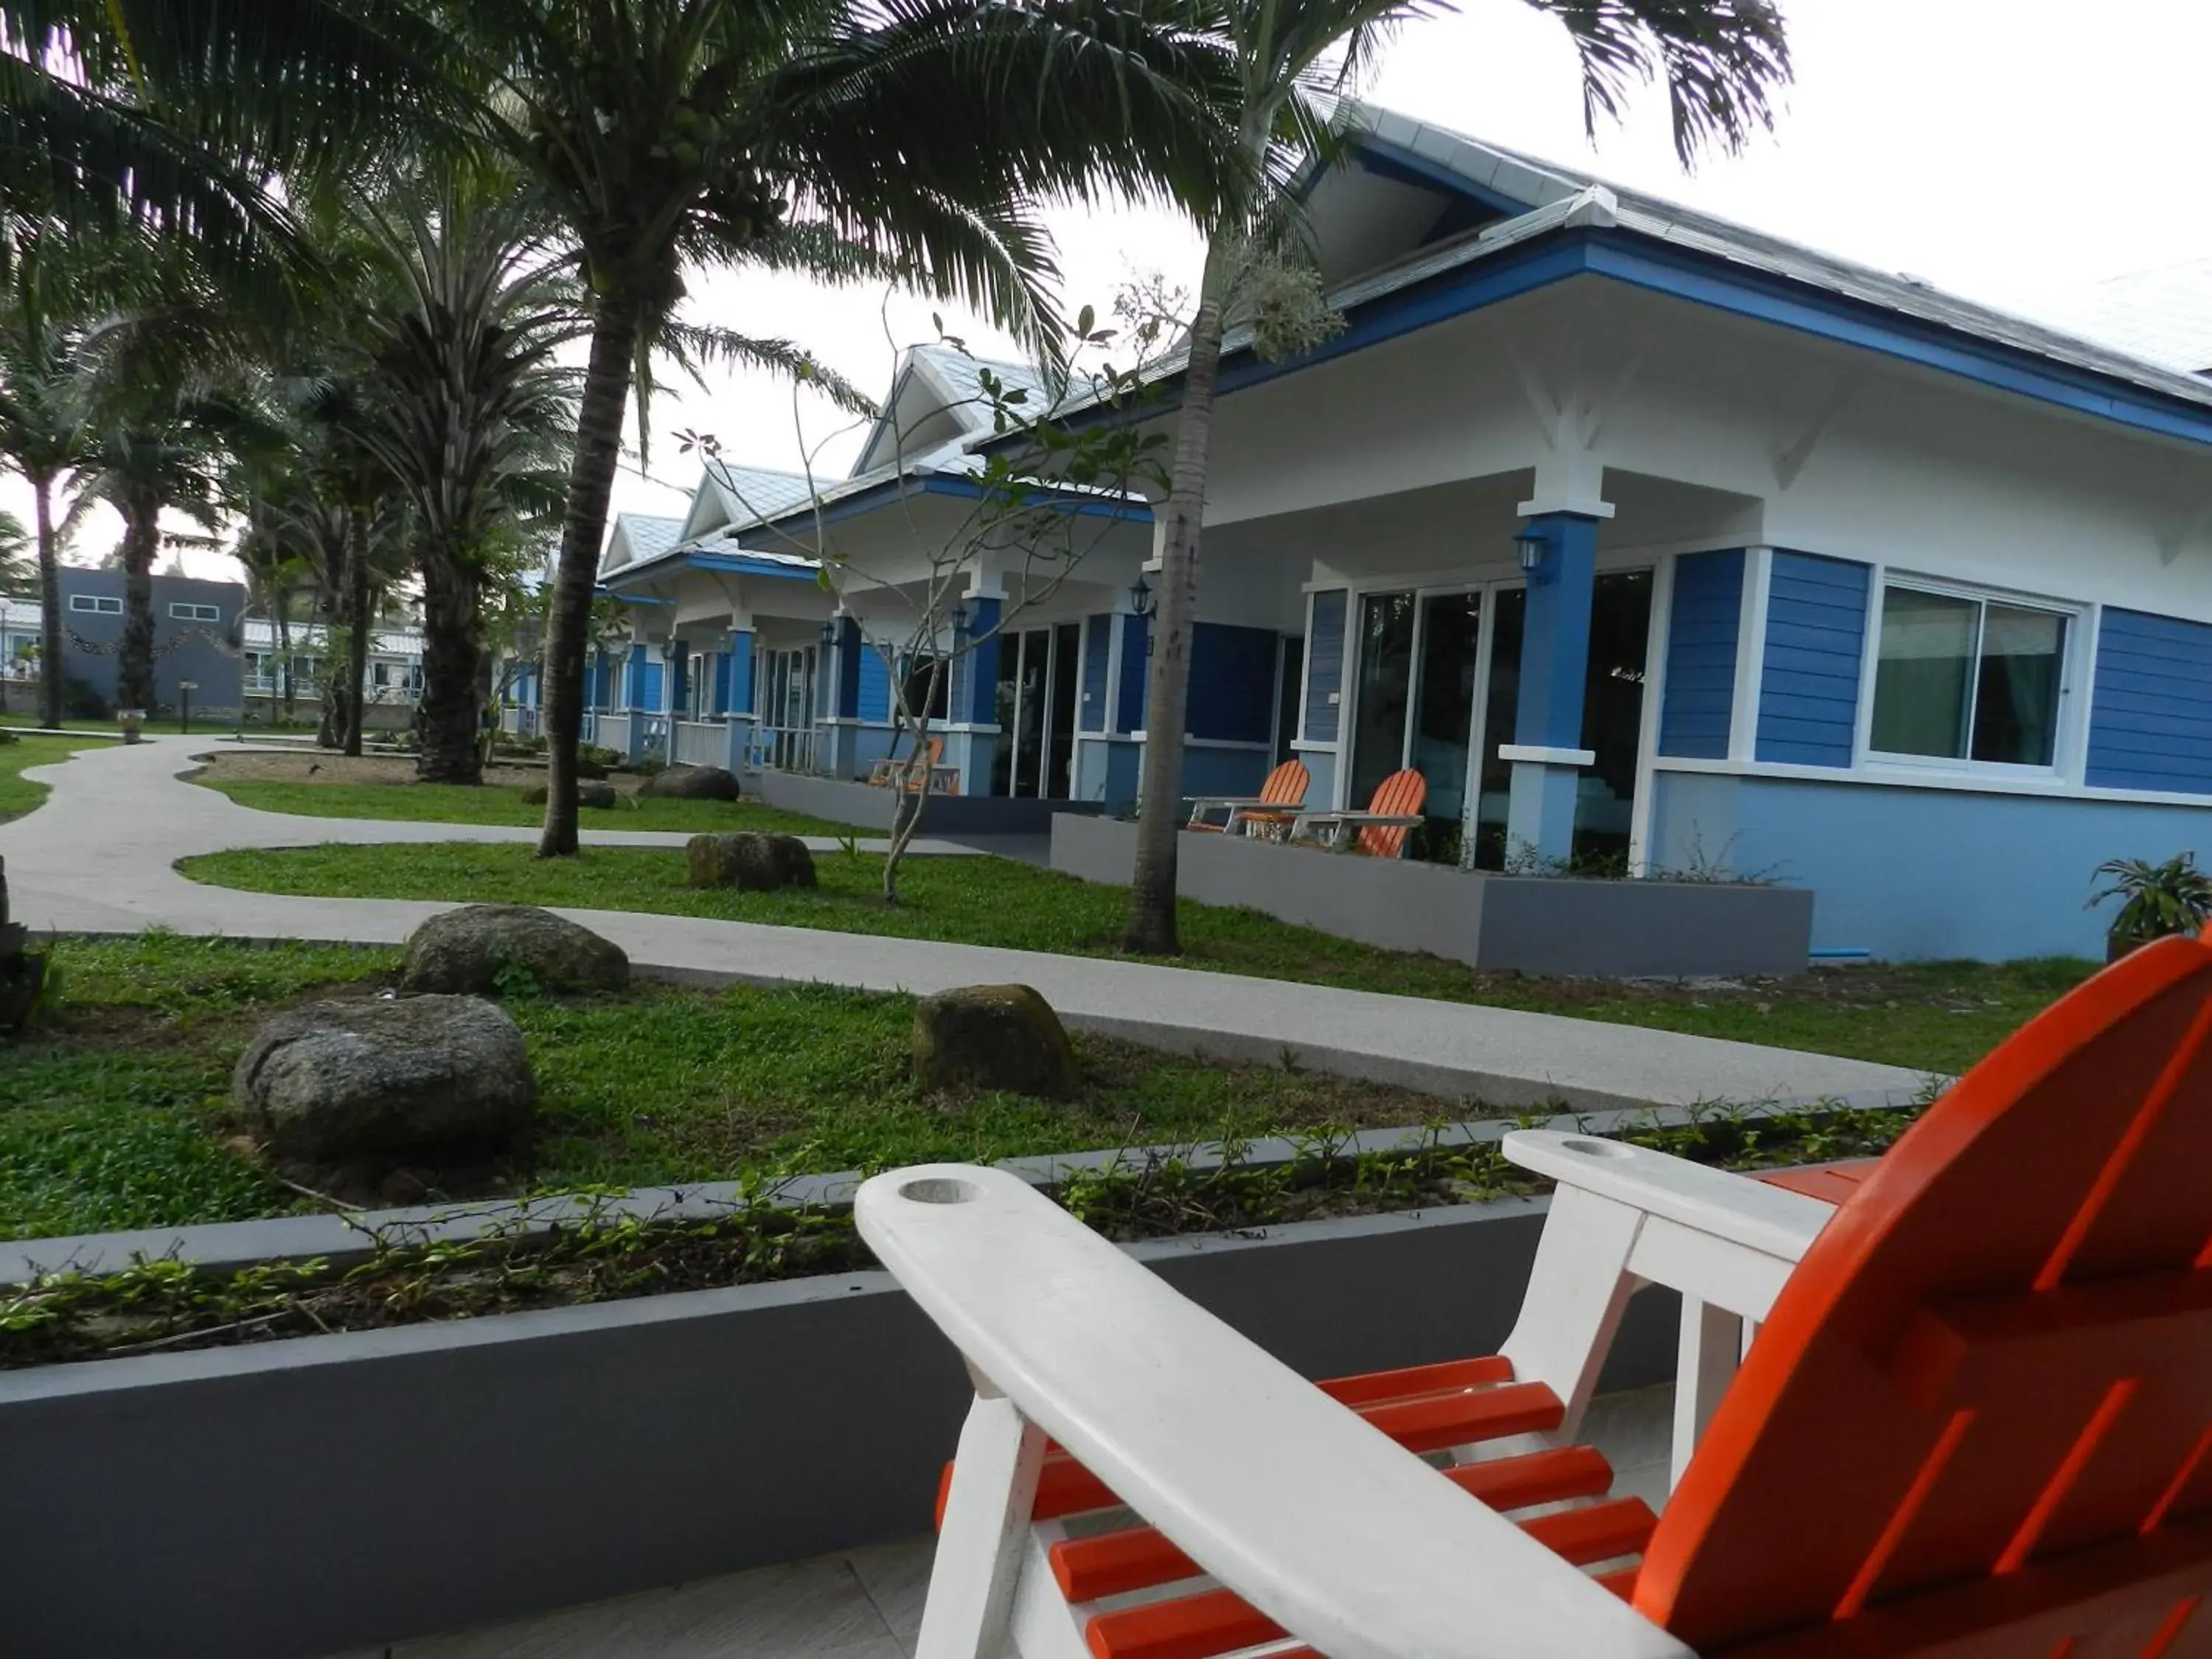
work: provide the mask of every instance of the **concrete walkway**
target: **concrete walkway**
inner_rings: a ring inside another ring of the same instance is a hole
[[[1292,1064],[1515,1108],[1558,1098],[1585,1109],[1838,1096],[1869,1099],[1914,1094],[1923,1079],[1905,1068],[1592,1021],[1118,961],[626,911],[567,910],[563,913],[621,944],[641,969],[667,976],[773,983],[822,981],[866,990],[926,993],[959,984],[1014,981],[1033,984],[1073,1025],[1224,1058]],[[318,844],[534,840],[534,830],[303,817],[254,811],[179,778],[208,739],[169,738],[97,749],[27,775],[54,788],[44,807],[0,829],[15,920],[52,933],[135,933],[156,924],[185,934],[393,945],[449,903],[270,896],[201,885],[176,873],[173,860],[207,851]],[[680,833],[588,832],[593,845],[680,846]]]

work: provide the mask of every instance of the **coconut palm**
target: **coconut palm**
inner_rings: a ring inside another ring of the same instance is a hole
[[[1202,212],[1220,200],[1218,54],[1177,33],[1187,0],[1056,0],[1020,7],[980,0],[473,0],[453,13],[456,40],[491,76],[478,131],[526,171],[580,251],[592,324],[545,654],[550,796],[541,855],[576,849],[574,764],[592,588],[629,395],[655,344],[667,339],[687,266],[748,262],[848,276],[887,276],[979,305],[1034,344],[1050,342],[1051,256],[1026,204],[1038,199],[1166,187]],[[696,334],[690,343],[731,359],[813,372],[805,356],[776,341]]]
[[[473,784],[482,780],[478,733],[484,584],[514,565],[557,520],[574,423],[574,374],[556,365],[553,353],[581,327],[572,260],[516,196],[512,175],[501,167],[454,167],[435,185],[402,180],[366,211],[380,251],[388,296],[366,308],[360,327],[374,382],[375,408],[358,433],[412,507],[423,604],[424,651],[418,772],[425,781]]]
[[[1297,246],[1297,202],[1287,188],[1303,167],[1339,153],[1343,134],[1331,125],[1330,94],[1358,79],[1398,24],[1430,9],[1423,0],[1226,0],[1213,25],[1232,46],[1237,83],[1236,138],[1246,164],[1231,176],[1249,182],[1211,222],[1196,311],[1187,340],[1155,620],[1146,729],[1154,734],[1184,732],[1196,571],[1223,336],[1243,276]],[[1580,55],[1586,125],[1617,115],[1634,84],[1664,79],[1677,151],[1685,166],[1711,143],[1732,149],[1772,121],[1769,92],[1790,75],[1782,20],[1774,0],[1524,0],[1563,23]],[[1176,866],[1183,751],[1179,743],[1158,738],[1146,744],[1140,771],[1139,834],[1125,950],[1148,954],[1176,954]]]
[[[41,613],[40,713],[42,724],[58,726],[63,715],[63,632],[58,577],[59,553],[66,537],[55,509],[84,461],[91,436],[86,422],[89,367],[82,331],[70,311],[76,296],[51,267],[45,247],[32,243],[19,251],[11,283],[0,289],[0,459],[22,476],[31,488]]]

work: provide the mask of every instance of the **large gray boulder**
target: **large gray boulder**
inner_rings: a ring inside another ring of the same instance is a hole
[[[401,989],[418,993],[497,993],[519,975],[526,975],[536,988],[550,992],[612,991],[624,988],[629,979],[629,963],[623,949],[586,928],[538,907],[501,904],[471,905],[435,916],[421,925],[409,939]]]
[[[645,798],[702,800],[733,801],[740,798],[740,786],[737,776],[719,766],[674,766],[645,779],[637,793]]]
[[[286,1012],[266,1024],[241,1055],[233,1075],[233,1103],[273,1151],[281,1156],[328,1164],[366,1160],[434,1163],[484,1156],[501,1148],[531,1122],[538,1097],[534,1077],[520,1029],[496,1004],[472,997],[423,996],[363,1001],[324,1001]]]
[[[1023,984],[960,987],[921,999],[916,1006],[911,1044],[915,1076],[927,1088],[960,1091],[1004,1090],[1049,1098],[1064,1098],[1074,1093],[1079,1080],[1070,1039],[1054,1010],[1038,991]]]
[[[46,981],[46,955],[28,950],[29,933],[22,925],[10,922],[4,859],[0,859],[0,1036],[16,1030],[28,1024],[38,1006]]]
[[[617,805],[617,793],[612,784],[580,777],[577,786],[579,806],[609,810]],[[525,805],[542,805],[547,803],[550,791],[547,784],[536,784],[524,787],[520,798]]]
[[[725,835],[703,834],[691,837],[686,844],[689,884],[700,888],[735,887],[744,890],[772,890],[787,887],[814,889],[819,883],[811,852],[800,838],[789,835],[744,832]]]

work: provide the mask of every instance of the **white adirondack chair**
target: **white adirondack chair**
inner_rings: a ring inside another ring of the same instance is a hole
[[[1803,1194],[1598,1139],[1530,1133],[1507,1138],[1508,1155],[1559,1180],[1520,1320],[1498,1356],[1316,1387],[1254,1346],[1008,1173],[945,1164],[877,1176],[858,1195],[860,1226],[879,1257],[963,1354],[977,1389],[944,1503],[920,1659],[1189,1659],[1247,1651],[1348,1659],[1875,1658],[1905,1654],[2031,1659],[2173,1659],[2211,1653],[2212,1376],[2212,949],[2172,939],[2118,963],[2027,1026],[1940,1102],[1838,1208]],[[1610,1470],[1573,1438],[1627,1295],[1646,1280],[1686,1292],[1674,1492],[1657,1525],[1640,1501],[1609,1498]],[[1768,1321],[1733,1384],[1745,1328]]]

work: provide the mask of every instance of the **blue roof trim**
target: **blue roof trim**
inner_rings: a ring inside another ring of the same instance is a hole
[[[1596,275],[1960,376],[1973,382],[2151,433],[2212,446],[2212,409],[1977,339],[1845,297],[1821,293],[1795,283],[1618,230],[1575,228],[1553,234],[1377,298],[1348,313],[1345,331],[1295,360],[1267,364],[1242,347],[1221,367],[1219,389],[1224,394],[1291,374],[1580,275]],[[1095,410],[1077,419],[1100,419],[1106,411]]]
[[[1364,171],[1403,184],[1440,191],[1478,204],[1501,216],[1517,217],[1541,204],[1509,196],[1402,146],[1372,137],[1358,141],[1352,147],[1352,161]]]
[[[659,556],[652,561],[623,568],[607,574],[603,582],[608,588],[617,588],[634,579],[659,577],[678,568],[693,568],[729,574],[812,582],[817,579],[812,569],[741,554],[723,555],[691,551]]]
[[[971,479],[955,475],[930,473],[914,478],[890,479],[825,506],[820,511],[820,522],[825,526],[866,514],[916,495],[939,495],[973,500],[983,498],[983,486]],[[1040,488],[1030,493],[1042,502],[1056,502],[1073,515],[1124,520],[1132,523],[1151,523],[1152,515],[1148,503],[1115,501],[1077,492]],[[813,520],[814,509],[803,507],[745,529],[743,534],[794,521]]]

